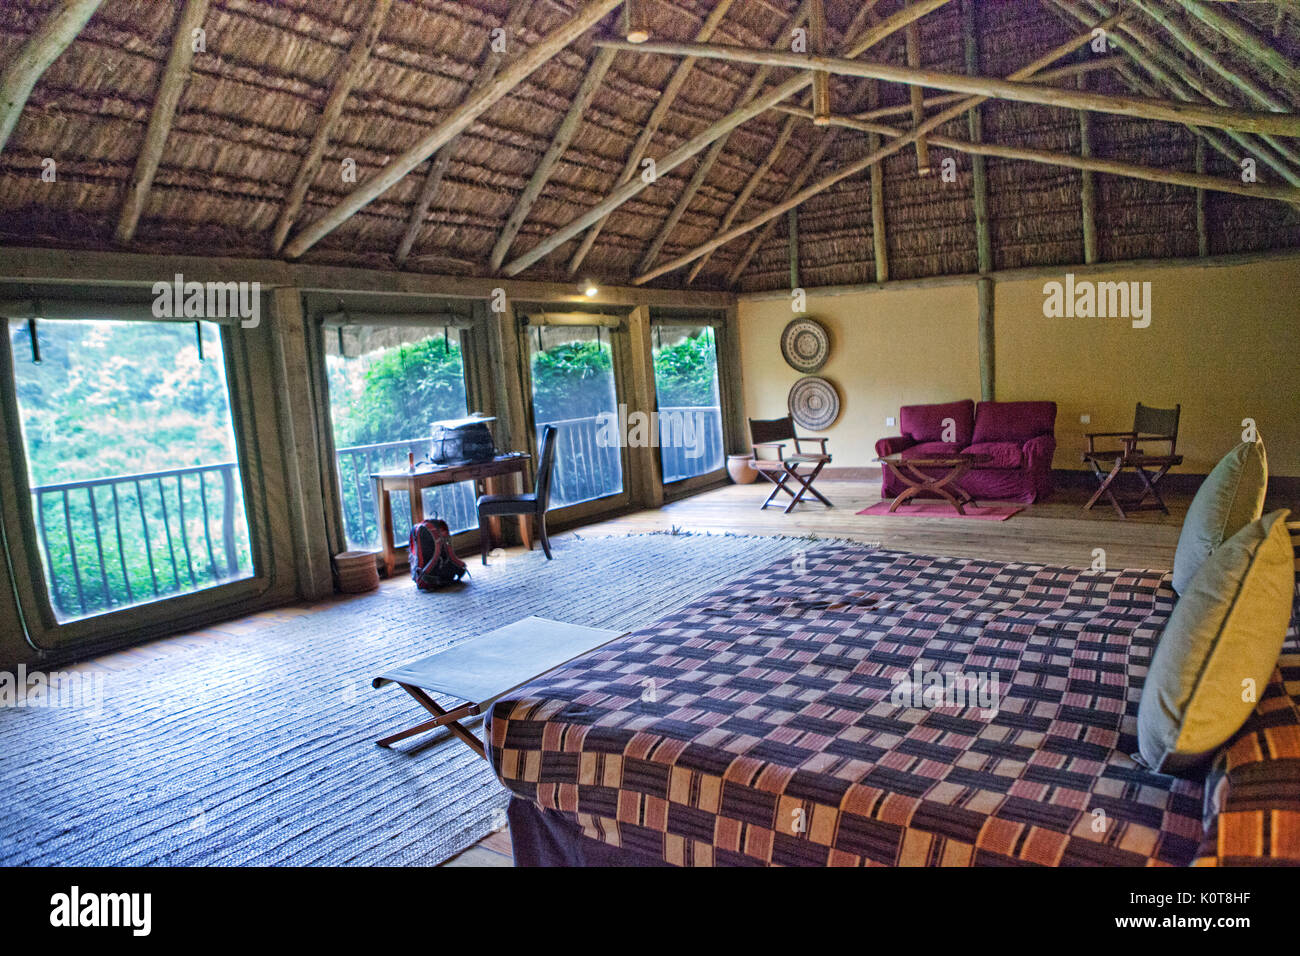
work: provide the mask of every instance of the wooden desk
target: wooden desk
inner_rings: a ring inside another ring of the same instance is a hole
[[[426,467],[413,472],[408,470],[379,472],[370,474],[378,515],[378,527],[386,572],[391,578],[397,562],[397,548],[392,541],[394,533],[391,502],[392,491],[404,491],[409,497],[412,525],[419,524],[424,518],[422,492],[425,488],[471,480],[475,482],[476,495],[521,492],[530,456],[524,453],[512,453],[483,462]],[[488,518],[489,529],[480,528],[480,546],[489,550],[501,541],[501,518]],[[518,521],[523,544],[531,549],[531,529],[528,516],[520,515]]]

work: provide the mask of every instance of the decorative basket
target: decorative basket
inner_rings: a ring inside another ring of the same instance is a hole
[[[334,559],[337,572],[340,591],[344,593],[361,593],[378,589],[380,581],[375,553],[366,551],[350,551],[335,555]]]

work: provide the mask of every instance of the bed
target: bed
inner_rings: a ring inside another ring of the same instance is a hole
[[[519,865],[1186,865],[1295,854],[1300,803],[1300,658],[1294,622],[1281,666],[1236,745],[1226,748],[1207,779],[1182,779],[1149,772],[1132,760],[1142,679],[1175,597],[1162,571],[1107,571],[929,556],[837,544],[794,553],[497,701],[487,717],[488,758],[512,798],[508,813]],[[962,675],[966,683],[947,677],[941,690],[927,674]],[[1243,774],[1256,785],[1249,793],[1231,784]]]

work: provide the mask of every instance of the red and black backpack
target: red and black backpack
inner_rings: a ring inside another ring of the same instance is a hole
[[[466,565],[454,552],[449,527],[444,520],[433,518],[427,518],[412,529],[409,541],[409,559],[411,576],[420,590],[435,590],[458,581],[468,573]]]

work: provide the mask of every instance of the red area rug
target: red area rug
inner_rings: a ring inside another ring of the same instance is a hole
[[[1012,505],[968,505],[964,507],[965,515],[958,514],[951,505],[943,501],[908,502],[904,504],[895,512],[889,512],[891,501],[883,501],[856,513],[861,515],[908,517],[962,518],[974,520],[1003,521],[1022,511],[1023,507]]]

